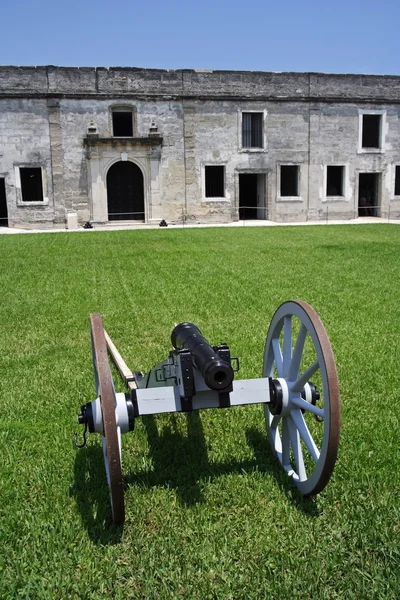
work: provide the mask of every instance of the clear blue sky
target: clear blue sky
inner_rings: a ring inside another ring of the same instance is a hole
[[[158,68],[192,68],[275,71],[314,71],[344,73],[400,74],[400,0],[289,0],[285,2],[265,0],[200,0],[196,2],[179,0],[125,0],[71,0],[67,2],[54,0],[1,0],[0,65],[123,66]]]

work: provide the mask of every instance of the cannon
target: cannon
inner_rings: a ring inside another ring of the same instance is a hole
[[[101,314],[97,313],[90,314],[93,367],[97,399],[82,406],[77,422],[84,426],[84,441],[79,445],[75,433],[75,444],[80,448],[86,444],[87,431],[101,435],[107,483],[109,487],[113,523],[124,524],[125,514],[122,467],[122,435],[134,429],[136,419],[146,415],[196,411],[204,409],[230,408],[241,405],[261,404],[264,410],[269,440],[272,452],[287,475],[305,497],[316,495],[324,489],[331,477],[337,459],[340,427],[340,399],[338,378],[333,351],[326,331],[316,311],[304,301],[288,301],[279,306],[270,323],[266,338],[261,377],[253,379],[238,379],[239,359],[231,356],[230,347],[225,342],[212,347],[194,323],[182,323],[175,326],[171,335],[172,348],[167,358],[153,367],[145,374],[130,370],[103,326]],[[124,393],[116,393],[109,363],[108,352],[128,390]]]

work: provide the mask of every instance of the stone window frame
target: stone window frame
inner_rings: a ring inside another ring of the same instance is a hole
[[[238,151],[242,153],[266,153],[268,149],[267,146],[267,120],[268,112],[266,108],[258,109],[242,109],[238,109]],[[243,113],[254,113],[263,114],[263,148],[253,148],[243,147],[242,142],[242,117]]]
[[[132,104],[122,103],[117,103],[109,106],[109,125],[110,137],[117,140],[120,139],[128,139],[134,138],[138,136],[138,127],[137,110],[137,106]],[[132,136],[114,136],[113,129],[113,112],[132,112],[132,119],[133,123],[132,132]]]
[[[338,202],[349,202],[351,199],[351,193],[349,171],[350,173],[349,164],[346,163],[330,161],[329,163],[322,165],[323,171],[323,178],[322,201],[323,203]],[[327,195],[327,170],[329,166],[338,167],[344,167],[343,184],[344,195],[339,196],[335,196]]]
[[[396,195],[395,193],[396,173],[396,167],[398,167],[399,169],[399,176],[400,178],[400,162],[397,162],[392,165],[392,174],[390,188],[391,192],[390,197],[391,200],[400,200],[400,195]]]
[[[230,202],[230,199],[228,197],[226,184],[227,180],[227,174],[226,172],[227,162],[219,161],[204,161],[201,166],[201,176],[202,202],[205,203],[226,202]],[[206,192],[205,169],[209,166],[220,166],[224,167],[224,189],[225,195],[222,197],[206,197]]]
[[[286,161],[284,162],[277,162],[277,177],[276,200],[278,202],[303,202],[304,200],[302,196],[302,189],[303,177],[302,173],[304,166],[302,163]],[[281,196],[280,189],[281,191],[281,166],[297,166],[299,169],[298,178],[298,186],[299,196]]]
[[[358,112],[359,125],[358,126],[358,143],[357,154],[384,154],[385,152],[386,124],[387,124],[386,117],[387,111],[381,109],[377,110],[373,109],[359,109]],[[381,115],[380,142],[380,148],[364,148],[362,145],[363,117],[365,115]]]
[[[47,206],[49,204],[46,168],[42,164],[34,163],[21,163],[23,164],[14,165],[15,188],[16,190],[16,203],[17,207]],[[21,168],[41,168],[42,182],[43,200],[39,201],[24,201],[22,197],[22,193],[20,171]]]

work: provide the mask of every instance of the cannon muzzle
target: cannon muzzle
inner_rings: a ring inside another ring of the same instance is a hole
[[[185,348],[191,352],[196,366],[202,375],[207,386],[212,390],[221,391],[231,386],[234,376],[234,372],[230,363],[222,359],[209,343],[202,335],[197,326],[191,323],[185,322],[176,326],[173,330],[171,336],[171,340],[172,344],[175,349]]]

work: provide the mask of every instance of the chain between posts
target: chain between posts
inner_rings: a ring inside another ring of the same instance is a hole
[[[242,206],[238,208],[233,208],[231,214],[232,223],[236,220],[240,223],[241,220],[244,228],[246,225],[246,221],[266,220],[266,207]],[[142,218],[133,219],[138,224],[143,223],[145,226],[145,214],[143,211],[137,212],[109,213],[108,215],[110,224],[114,221],[118,222],[127,221],[126,217],[142,216]],[[378,213],[382,210],[380,205],[371,205],[363,207],[356,207],[354,213],[354,219],[366,217],[381,217]],[[329,206],[326,205],[325,220],[326,225],[333,219],[332,210],[330,215]],[[0,228],[8,228],[9,217],[0,217]],[[392,216],[391,207],[389,203],[387,214],[387,222],[394,220],[398,220],[398,218]],[[184,228],[187,223],[187,214],[182,207],[181,222]],[[252,216],[252,218],[248,218],[249,210]],[[118,216],[125,217],[119,220]]]

